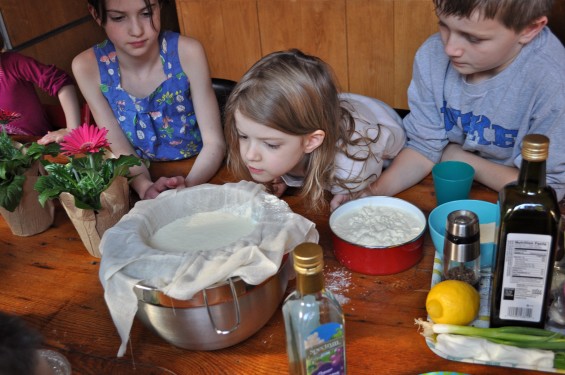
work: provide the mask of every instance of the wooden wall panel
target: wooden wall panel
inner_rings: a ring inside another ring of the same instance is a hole
[[[181,33],[198,38],[206,48],[213,76],[239,80],[244,72],[262,56],[274,51],[298,48],[323,59],[332,66],[343,90],[376,97],[398,108],[407,108],[406,92],[411,78],[413,57],[418,47],[428,36],[437,31],[437,21],[431,0],[176,0]]]
[[[66,0],[1,0],[0,7],[12,45],[15,47],[33,38],[88,15],[87,6],[86,1]]]
[[[72,75],[71,66],[72,59],[81,52],[101,41],[105,39],[105,32],[92,20],[74,28],[61,33],[23,50],[18,52],[32,57],[46,64],[53,64]],[[58,98],[49,96],[41,91],[37,90],[42,102],[53,104],[58,103]]]
[[[407,91],[412,75],[413,60],[416,52],[419,47],[429,36],[438,31],[437,20],[432,1],[428,0],[396,0],[394,4],[394,44],[395,48],[394,52],[395,68],[394,74],[395,90],[395,96],[393,102],[393,107],[404,108],[408,108],[407,99]]]
[[[345,0],[257,0],[262,52],[263,56],[274,51],[297,48],[305,52],[319,57],[332,66],[341,85],[346,88],[349,86],[348,77],[346,32],[346,17]]]
[[[198,39],[203,45],[207,53],[212,76],[226,79],[238,80],[249,67],[261,57],[260,41],[256,5],[256,0],[187,0],[176,2],[179,24],[181,33]]]
[[[72,59],[81,52],[106,38],[104,31],[93,21],[87,22],[77,26],[74,28],[55,35],[48,39],[20,51],[19,52],[25,55],[31,56],[44,63],[49,64],[54,64],[60,68],[70,73]]]
[[[394,0],[347,0],[347,33],[349,80],[349,91],[378,98],[392,105],[394,104],[396,86],[394,79],[395,64],[394,59]]]
[[[73,58],[81,52],[105,39],[106,35],[102,29],[92,19],[92,22],[86,22],[74,28],[53,36],[40,43],[19,51],[21,54],[30,56],[45,64],[53,64],[72,75],[71,64]],[[51,104],[55,104],[59,103],[58,98],[49,96],[40,90],[36,90],[42,102]]]

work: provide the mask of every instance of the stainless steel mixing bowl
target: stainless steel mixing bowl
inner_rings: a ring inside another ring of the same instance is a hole
[[[271,318],[283,299],[292,270],[292,263],[286,255],[278,272],[259,285],[249,285],[237,278],[213,285],[198,293],[191,300],[176,300],[153,288],[139,283],[134,289],[138,298],[138,310],[136,316],[149,328],[166,341],[178,347],[194,350],[214,350],[228,347],[241,342],[260,330]]]

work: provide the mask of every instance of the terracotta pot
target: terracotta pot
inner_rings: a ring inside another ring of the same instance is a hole
[[[129,202],[129,186],[126,177],[118,177],[107,190],[101,193],[100,197],[102,209],[96,210],[80,209],[75,206],[74,196],[69,193],[61,193],[59,197],[62,205],[70,218],[88,252],[95,257],[100,258],[101,254],[99,248],[100,241],[102,236],[106,230],[116,224],[130,209]]]
[[[54,219],[54,205],[52,201],[47,201],[43,208],[38,200],[39,193],[33,189],[34,185],[39,177],[41,164],[37,160],[24,174],[26,177],[23,188],[23,195],[19,204],[13,212],[0,207],[0,214],[5,219],[13,234],[20,236],[31,236],[42,232],[49,228],[53,223]]]

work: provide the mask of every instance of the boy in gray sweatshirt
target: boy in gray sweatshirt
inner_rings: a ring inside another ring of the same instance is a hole
[[[412,186],[428,175],[436,163],[447,160],[460,160],[472,165],[476,171],[475,180],[497,191],[506,184],[517,179],[521,158],[520,154],[522,139],[526,134],[534,133],[543,134],[550,138],[549,158],[547,162],[547,181],[556,191],[558,199],[562,199],[565,193],[565,48],[546,26],[554,0],[458,0],[434,0],[440,32],[430,37],[419,49],[415,57],[412,80],[408,90],[410,112],[403,122],[408,137],[405,147],[378,179],[363,191],[361,195],[394,195]],[[332,200],[332,209],[344,202],[347,198],[340,201]]]

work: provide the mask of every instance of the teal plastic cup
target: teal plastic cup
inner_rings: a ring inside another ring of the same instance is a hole
[[[473,181],[475,172],[473,167],[465,162],[455,161],[445,161],[435,165],[432,170],[432,174],[437,204],[438,206],[444,203],[457,200],[468,199]]]

